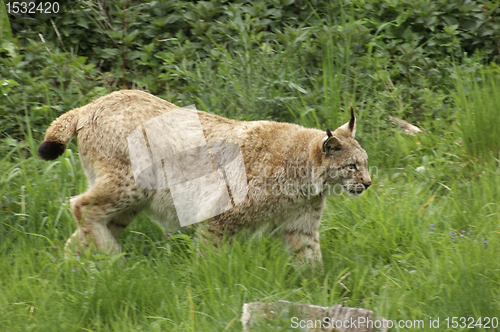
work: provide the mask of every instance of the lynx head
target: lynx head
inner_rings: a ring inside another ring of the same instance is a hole
[[[322,165],[326,166],[327,172],[326,171],[325,187],[340,184],[350,194],[355,195],[359,195],[372,184],[368,169],[367,161],[368,157],[366,152],[354,138],[356,127],[356,119],[351,105],[350,111],[351,115],[351,120],[338,128],[333,133],[328,129],[325,136],[320,142]],[[328,188],[324,188],[327,195],[328,193]]]

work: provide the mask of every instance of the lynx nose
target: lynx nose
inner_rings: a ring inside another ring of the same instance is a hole
[[[369,181],[365,183],[363,183],[363,184],[366,190],[367,188],[368,190],[369,185],[370,187],[372,183],[373,182]]]

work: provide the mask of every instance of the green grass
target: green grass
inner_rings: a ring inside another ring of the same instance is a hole
[[[69,208],[69,197],[84,192],[86,185],[74,143],[57,161],[43,162],[35,154],[42,135],[31,129],[30,107],[25,103],[24,112],[16,117],[24,139],[5,138],[0,141],[0,325],[3,331],[241,331],[240,319],[243,302],[287,300],[329,306],[336,304],[365,307],[390,320],[425,320],[425,330],[446,331],[444,320],[448,317],[499,317],[500,309],[500,222],[500,167],[496,157],[471,159],[468,142],[485,141],[483,126],[495,127],[495,110],[500,108],[500,99],[492,92],[494,80],[485,79],[486,89],[477,84],[472,95],[461,93],[464,86],[459,78],[456,105],[446,105],[460,110],[454,121],[444,123],[428,118],[420,124],[426,132],[416,137],[405,136],[387,124],[386,116],[413,107],[394,89],[389,92],[402,109],[386,110],[379,104],[376,93],[355,75],[348,74],[349,60],[340,61],[330,49],[325,51],[324,76],[309,75],[291,55],[294,48],[238,56],[221,52],[221,63],[216,67],[179,67],[177,73],[199,90],[176,99],[226,116],[247,119],[269,118],[294,121],[307,126],[333,127],[347,120],[347,115],[338,109],[354,103],[358,117],[358,139],[370,156],[369,165],[373,167],[373,186],[360,198],[331,197],[322,219],[321,237],[324,271],[316,274],[297,270],[278,240],[268,238],[254,239],[235,238],[232,245],[217,249],[201,246],[199,254],[196,239],[189,230],[166,237],[163,230],[143,216],[138,218],[119,239],[124,248],[125,264],[120,264],[120,257],[94,256],[64,257],[63,245],[75,227]],[[270,331],[288,331],[290,320],[276,321]],[[469,121],[470,117],[479,115],[466,110],[484,109],[489,107],[479,120]],[[429,317],[440,318],[441,328],[429,329]],[[491,146],[481,143],[482,152]],[[466,327],[447,331],[467,331]]]
[[[202,247],[201,254],[196,254],[196,239],[187,233],[165,237],[162,230],[144,217],[139,218],[119,240],[125,248],[126,264],[121,266],[118,259],[100,255],[65,258],[62,248],[74,226],[68,207],[68,197],[85,190],[85,181],[73,146],[57,161],[46,163],[33,156],[37,144],[28,134],[25,141],[15,143],[4,140],[1,147],[0,180],[2,219],[0,226],[0,323],[4,331],[240,331],[241,306],[244,302],[288,300],[330,306],[337,303],[368,308],[389,319],[423,320],[427,323],[430,317],[440,317],[443,331],[445,317],[497,317],[500,310],[499,296],[500,264],[498,259],[500,236],[499,228],[500,170],[496,163],[469,164],[458,156],[465,151],[451,130],[444,139],[431,132],[416,138],[391,134],[390,130],[384,138],[394,151],[395,157],[377,156],[377,144],[366,144],[369,155],[379,160],[400,160],[391,167],[379,167],[372,187],[362,196],[354,199],[341,196],[331,198],[323,217],[321,236],[325,270],[321,274],[309,274],[297,271],[277,239],[236,239],[232,245],[217,250]],[[280,326],[270,330],[286,329],[289,320],[274,322]]]
[[[458,107],[458,115],[459,125],[467,153],[474,158],[484,159],[489,160],[500,157],[500,130],[498,127],[498,122],[493,120],[498,113],[498,105],[500,105],[500,95],[498,92],[500,88],[499,69],[494,70],[484,70],[479,73],[473,72],[466,75],[456,72],[455,86],[457,87],[457,92],[454,96]]]

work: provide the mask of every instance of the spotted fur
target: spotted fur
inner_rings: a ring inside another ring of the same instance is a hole
[[[205,112],[197,111],[207,143],[216,142],[229,142],[237,144],[241,150],[244,161],[249,191],[246,199],[234,208],[203,223],[202,236],[215,242],[241,231],[248,232],[269,231],[282,236],[285,246],[301,260],[321,260],[318,231],[327,196],[332,195],[340,188],[356,196],[370,186],[371,180],[367,168],[367,155],[354,138],[356,121],[351,108],[351,118],[349,122],[332,132],[306,128],[293,124],[264,121],[245,122],[228,119]],[[169,189],[143,189],[136,184],[131,168],[127,138],[134,129],[149,120],[177,108],[176,105],[141,91],[123,90],[100,98],[83,107],[72,110],[56,119],[47,131],[45,139],[38,151],[42,159],[51,160],[62,154],[72,136],[77,136],[80,158],[90,186],[86,192],[71,199],[71,211],[78,227],[67,243],[67,248],[72,249],[93,244],[102,252],[117,254],[121,250],[116,238],[132,221],[139,213],[144,212],[157,221],[166,229],[174,229],[180,226]]]

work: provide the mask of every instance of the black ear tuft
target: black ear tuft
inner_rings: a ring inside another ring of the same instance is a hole
[[[355,122],[355,118],[352,105],[350,107],[351,118],[349,122],[349,127],[352,132],[354,131]]]
[[[38,153],[41,158],[48,161],[50,160],[54,160],[62,154],[66,148],[64,144],[56,142],[54,142],[46,141],[42,143],[38,149]]]
[[[328,128],[326,131],[327,136],[330,137],[332,136],[332,134],[330,130]]]

